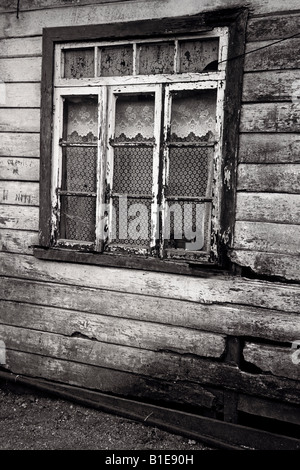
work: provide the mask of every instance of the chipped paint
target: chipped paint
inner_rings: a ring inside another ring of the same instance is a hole
[[[224,170],[224,185],[228,188],[226,189],[231,189],[231,173],[230,169],[226,168]]]

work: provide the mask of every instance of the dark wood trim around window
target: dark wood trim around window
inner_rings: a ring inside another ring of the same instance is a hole
[[[51,167],[53,99],[54,48],[56,43],[74,41],[91,41],[150,38],[193,33],[209,30],[219,26],[229,26],[229,58],[226,71],[227,81],[225,100],[223,160],[222,177],[223,185],[221,198],[222,202],[222,209],[220,231],[215,235],[219,253],[219,261],[225,267],[227,258],[226,254],[231,242],[235,219],[235,201],[239,119],[242,87],[243,67],[243,58],[248,11],[244,9],[222,10],[185,17],[137,21],[131,22],[69,27],[47,28],[43,30],[43,54],[41,92],[40,188],[40,227],[39,246],[34,249],[35,256],[45,259],[57,259],[78,262],[78,257],[68,251],[51,249]],[[111,256],[103,255],[98,255],[97,259],[102,256],[102,261],[95,264],[112,265]],[[90,258],[97,255],[80,253],[82,262],[91,263]],[[187,273],[194,273],[187,261]],[[124,263],[124,267],[130,267],[130,258]],[[161,266],[168,261],[160,261],[154,266]],[[181,263],[175,263],[172,269],[176,266]],[[153,265],[149,262],[149,268]]]

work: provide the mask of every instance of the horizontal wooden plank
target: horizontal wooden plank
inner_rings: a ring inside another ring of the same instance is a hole
[[[142,376],[138,374],[126,372],[80,363],[57,359],[19,351],[7,350],[7,365],[10,371],[16,374],[38,377],[64,383],[124,396],[141,397],[149,396],[145,384],[153,391],[153,385],[156,384],[157,395],[152,395],[155,400],[159,400],[166,389],[162,386],[169,384],[168,393],[171,388],[178,391],[183,384],[177,377],[173,384],[167,379],[174,374],[167,374],[158,379],[149,375]],[[206,383],[212,382],[223,387],[237,391],[242,391],[252,395],[281,400],[287,403],[300,403],[299,388],[297,381],[266,375],[259,375],[249,374],[238,370],[237,368],[211,361],[198,359],[198,367],[192,367],[190,381],[185,381],[185,384],[190,386],[194,376],[198,373],[194,380],[204,388]],[[160,373],[157,369],[162,369],[164,365],[160,363],[157,368],[156,376]],[[179,369],[182,376],[184,376],[183,365]],[[170,391],[169,400],[174,397],[174,393]],[[179,397],[176,402],[185,398]],[[158,353],[152,353],[155,357]]]
[[[298,13],[294,14],[290,13],[273,16],[269,16],[256,18],[250,18],[247,25],[247,41],[251,41],[274,40],[282,39],[293,35],[298,33],[300,28],[300,17]]]
[[[280,403],[269,400],[254,397],[250,397],[246,395],[240,394],[238,398],[238,410],[252,415],[264,417],[281,421],[289,423],[300,424],[300,411],[299,407],[295,407],[284,403]]]
[[[290,224],[300,224],[300,194],[291,195],[293,194],[263,193],[248,193],[238,192],[237,194],[236,213],[236,220],[268,222],[276,222]]]
[[[41,98],[40,86],[40,82],[34,83],[4,83],[0,86],[4,87],[4,92],[1,96],[1,101],[0,106],[6,108],[12,107],[13,108],[26,108],[39,107]]]
[[[300,68],[300,37],[286,40],[279,43],[272,41],[263,41],[248,43],[246,46],[246,53],[244,67],[244,71],[272,70],[289,69],[295,69]]]
[[[173,299],[168,299],[100,290],[90,288],[76,287],[7,278],[2,278],[0,289],[0,319],[1,323],[18,326],[29,327],[29,321],[34,323],[36,329],[59,333],[63,332],[66,327],[69,333],[76,331],[91,337],[96,336],[98,332],[90,331],[90,325],[98,323],[98,316],[108,318],[113,322],[118,318],[131,320],[139,322],[160,324],[216,333],[233,336],[243,336],[267,339],[275,341],[286,342],[296,338],[298,334],[299,315],[291,313],[241,305],[209,305]],[[65,325],[61,324],[56,318],[61,319],[66,318]],[[155,333],[159,335],[159,325]]]
[[[242,163],[300,163],[300,139],[299,134],[275,134],[251,133],[249,134],[241,134],[239,140],[240,143],[239,148],[239,161]]]
[[[255,273],[260,275],[275,276],[289,280],[296,281],[300,281],[300,257],[298,256],[282,254],[257,252],[241,250],[232,250],[230,257],[231,260],[239,265],[250,268]]]
[[[263,192],[271,192],[296,194],[300,192],[300,164],[266,164],[262,165],[256,164],[240,164],[238,167],[238,191]]]
[[[4,229],[0,229],[0,250],[6,252],[26,254],[33,254],[33,249],[32,247],[38,243],[38,232],[20,230]]]
[[[299,364],[300,352],[290,347],[283,347],[246,342],[243,352],[244,359],[251,364],[253,364],[264,372],[269,372],[274,375],[285,377],[300,381],[300,371]],[[300,337],[300,325],[299,327],[299,339]]]
[[[300,88],[300,70],[278,70],[276,71],[270,71],[246,73],[243,78],[243,89],[242,100],[245,102],[249,101],[254,102],[273,102],[293,100],[298,104],[298,91]]]
[[[300,255],[300,225],[288,225],[276,223],[237,221],[235,225],[234,248],[239,249],[277,253],[289,254],[294,256]]]
[[[194,329],[156,323],[103,315],[96,315],[69,310],[23,304],[18,305],[8,302],[0,302],[0,324],[13,326],[20,328],[58,334],[68,337],[81,337],[102,342],[161,352],[165,351],[199,356],[220,358],[225,349],[225,336],[220,335]]]
[[[40,82],[41,78],[41,57],[27,57],[23,58],[1,58],[0,60],[1,80],[4,82]],[[0,22],[1,24],[1,17]]]
[[[300,102],[298,103],[264,103],[262,106],[260,103],[246,104],[242,106],[240,126],[240,131],[243,132],[295,132],[299,131],[300,121]]]
[[[246,6],[244,0],[219,0],[213,3],[206,0],[196,1],[190,0],[183,3],[179,0],[172,0],[166,3],[162,2],[157,3],[155,0],[139,1],[139,8],[136,7],[136,2],[119,2],[116,6],[115,1],[111,2],[107,2],[93,0],[89,1],[85,0],[82,2],[83,6],[75,6],[75,0],[67,1],[51,0],[51,4],[45,0],[41,2],[35,1],[34,7],[29,7],[29,11],[23,11],[27,8],[20,8],[19,17],[19,25],[16,16],[16,5],[11,9],[5,7],[5,11],[13,11],[5,16],[8,18],[10,29],[4,21],[0,25],[0,30],[5,31],[7,36],[14,32],[16,36],[40,34],[43,27],[76,25],[89,24],[93,17],[93,24],[125,20],[129,18],[134,19],[162,18],[165,17],[196,14],[205,11],[212,11]],[[277,12],[286,12],[287,6],[278,0],[252,0],[246,5],[251,7],[251,12],[259,15],[266,14],[271,14]],[[299,10],[299,3],[295,0],[290,0],[288,7],[289,11]],[[60,9],[55,7],[66,4],[69,8],[62,6]],[[25,5],[30,1],[26,0]],[[38,7],[38,3],[42,4]]]
[[[16,57],[33,56],[42,55],[42,36],[36,36],[34,37],[20,38],[0,39],[0,58],[7,57]]]
[[[39,10],[53,8],[57,8],[65,6],[74,7],[72,6],[77,6],[79,0],[23,0],[22,3],[19,14],[22,12],[29,10]],[[15,0],[6,0],[5,6],[0,6],[0,12],[9,12],[16,13],[16,7]],[[80,0],[80,5],[85,5],[106,3],[108,0]],[[131,0],[110,0],[110,2],[125,2]]]
[[[193,301],[202,304],[214,304],[219,303],[240,304],[293,312],[298,312],[299,308],[298,298],[299,294],[299,286],[235,277],[230,275],[226,276],[210,276],[206,278],[199,278],[191,276],[184,276],[173,274],[148,272],[136,270],[100,267],[91,265],[87,266],[73,263],[63,263],[51,261],[44,262],[29,256],[16,255],[4,253],[0,253],[0,275],[18,278],[59,283],[68,285],[88,287],[120,292],[173,299]],[[116,283],[116,279],[122,278],[122,283]]]
[[[159,401],[187,404],[197,407],[202,406],[210,408],[214,405],[215,397],[198,384],[177,382],[169,382],[166,380],[157,380],[151,377],[142,377],[135,374],[124,372],[111,370],[104,368],[57,360],[41,356],[22,353],[15,351],[7,351],[8,366],[14,370],[19,370],[22,375],[27,377],[32,374],[39,378],[53,377],[53,381],[79,386],[83,386],[87,389],[94,389],[99,390],[117,395],[154,400]],[[86,373],[86,380],[82,380]]]
[[[199,381],[200,377],[199,372],[202,368],[202,361],[196,356],[190,358],[185,355],[178,354],[171,352],[158,351],[126,346],[78,337],[67,337],[55,334],[5,325],[0,325],[0,336],[7,349],[11,349],[69,361],[104,367],[115,370],[119,370],[170,381],[175,380],[179,380],[183,381],[189,379]],[[208,375],[211,374],[209,365],[207,369]],[[221,350],[225,344],[221,344]],[[164,348],[162,339],[162,348]]]
[[[0,156],[15,157],[39,157],[40,152],[39,149],[40,138],[39,134],[35,133],[1,133],[0,136],[1,141],[0,152]]]
[[[39,160],[31,158],[24,158],[0,157],[0,180],[8,180],[31,181],[39,181]]]
[[[147,421],[149,425],[172,432],[179,433],[189,438],[201,441],[216,448],[236,450],[248,449],[259,450],[298,450],[300,446],[299,440],[291,437],[283,436],[280,431],[276,434],[231,423],[212,418],[208,418],[198,414],[176,410],[172,408],[156,404],[124,398],[89,390],[82,387],[76,387],[51,381],[21,376],[8,372],[0,371],[0,379],[5,382],[40,391],[44,393],[71,401],[84,406],[90,406],[103,412],[114,413],[123,417],[143,422]],[[285,410],[297,409],[289,404],[289,407],[285,406]]]
[[[0,204],[28,205],[29,206],[39,206],[39,184],[34,182],[12,181],[0,181]]]
[[[29,109],[20,108],[16,109],[4,108],[0,108],[0,132],[39,132],[40,128],[40,110],[35,108]]]
[[[21,230],[38,230],[39,214],[39,208],[37,207],[26,206],[4,205],[0,205],[0,228],[14,229]]]

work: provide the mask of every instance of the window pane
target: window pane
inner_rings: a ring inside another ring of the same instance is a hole
[[[98,102],[97,97],[74,96],[65,98],[64,115],[64,138],[70,142],[90,142],[97,141],[98,119]]]
[[[122,147],[120,148],[115,148],[114,159],[113,186],[114,192],[126,194],[134,194],[136,195],[143,194],[152,195],[152,178],[153,156],[153,147]]]
[[[94,241],[95,237],[95,217],[96,199],[93,197],[65,196],[61,196],[61,214],[60,233],[60,237],[65,239],[83,241]]]
[[[64,78],[77,78],[75,79],[83,78],[94,77],[94,48],[83,48],[81,49],[72,49],[64,51]]]
[[[178,147],[172,148],[171,146],[169,153],[169,171],[168,194],[170,196],[189,196],[210,197],[210,176],[213,158],[213,147]]]
[[[159,74],[174,73],[174,52],[175,48],[174,43],[168,43],[146,44],[141,44],[139,47],[139,74]]]
[[[131,75],[133,72],[133,49],[132,45],[128,46],[122,45],[123,46],[108,47],[104,47],[99,49],[100,53],[100,76],[118,76]]]
[[[198,90],[196,91],[189,91],[174,93],[172,97],[171,128],[171,141],[181,142],[190,141],[206,141],[213,140],[216,132],[216,90]]]
[[[211,203],[206,203],[183,201],[178,200],[176,201],[168,201],[168,211],[165,220],[165,227],[164,231],[165,245],[166,248],[183,249],[190,251],[196,251],[207,250],[209,239],[210,229],[209,225],[210,221],[210,217]]]
[[[113,200],[113,208],[114,214],[112,218],[113,226],[112,242],[116,244],[123,245],[134,248],[136,246],[145,248],[149,246],[151,234],[151,201],[143,198],[135,199],[125,197],[115,198]]]
[[[210,39],[208,40],[196,40],[184,41],[180,42],[180,73],[189,72],[201,72],[205,70],[218,70],[218,59],[219,39]]]
[[[96,178],[97,156],[97,147],[67,147],[65,150],[64,179],[64,183],[62,188],[69,191],[88,192],[96,191]]]
[[[116,109],[115,134],[115,142],[126,141],[140,141],[153,140],[154,132],[154,96],[152,95],[140,94],[142,95],[135,95],[119,96],[117,99]]]

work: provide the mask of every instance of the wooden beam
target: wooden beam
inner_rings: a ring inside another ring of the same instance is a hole
[[[4,276],[50,282],[61,283],[66,285],[87,287],[141,295],[198,302],[200,304],[212,304],[217,303],[241,304],[274,309],[288,312],[299,312],[299,286],[277,282],[271,282],[237,277],[229,275],[213,275],[205,276],[201,279],[195,276],[185,277],[179,274],[170,274],[140,270],[122,269],[114,267],[108,267],[69,263],[63,263],[52,261],[45,263],[31,256],[11,255],[0,253],[0,274]],[[122,282],[115,282],[122,274]]]
[[[209,445],[219,448],[241,450],[245,449],[278,450],[300,450],[300,441],[290,437],[277,435],[272,433],[216,420],[209,418],[168,408],[164,408],[146,403],[116,397],[97,392],[89,391],[81,388],[68,386],[25,377],[17,377],[11,373],[0,372],[1,381],[8,381],[17,383],[43,392],[52,395],[103,411],[112,413],[136,420],[152,426],[157,426],[168,431],[184,435],[204,442]]]
[[[22,157],[20,156],[29,157],[39,157],[39,147],[40,137],[38,133],[1,133],[1,138],[0,155],[7,157]]]
[[[35,324],[37,329],[57,333],[70,334],[76,330],[91,337],[96,337],[97,322],[110,321],[118,323],[120,319],[142,322],[147,326],[149,322],[159,325],[166,325],[232,336],[243,336],[281,342],[288,342],[298,334],[299,313],[289,312],[288,303],[286,307],[280,303],[280,291],[277,295],[277,303],[282,310],[271,310],[263,306],[252,307],[245,303],[255,301],[249,293],[242,305],[242,299],[238,305],[211,303],[203,303],[135,294],[116,292],[89,287],[71,286],[60,284],[21,279],[14,279],[2,277],[0,289],[0,317],[3,324],[25,327]],[[160,310],[164,315],[157,315]],[[34,298],[35,305],[31,304]]]
[[[13,181],[0,181],[0,203],[3,204],[26,205],[31,206],[39,206],[39,185],[37,182]]]
[[[258,193],[238,192],[237,197],[237,201],[236,220],[264,222],[275,222],[283,224],[300,224],[300,194]]]
[[[0,250],[6,252],[33,255],[33,247],[38,241],[38,231],[34,232],[32,231],[20,230],[4,229],[0,228]]]
[[[298,194],[300,190],[300,164],[266,164],[262,165],[258,164],[240,164],[238,168],[238,185],[237,187],[238,191],[278,193],[283,193]]]
[[[254,18],[251,18],[248,24],[247,31],[247,41],[249,42],[253,41],[274,40],[282,39],[290,36],[299,32],[300,24],[300,17],[299,13],[290,11],[289,13],[277,15]]]
[[[264,41],[248,43],[246,48],[245,65],[245,72],[256,71],[290,69],[297,69],[300,65],[299,51],[300,45],[300,37],[292,38],[281,42],[271,41]]]
[[[300,159],[299,155],[300,151],[300,139],[299,134],[271,133],[249,133],[240,135],[239,158],[239,163],[259,163],[263,164],[268,163],[268,164],[275,163],[285,163],[289,164],[296,163],[300,163]]]
[[[285,278],[285,279],[299,282],[300,262],[300,257],[293,255],[253,251],[233,249],[230,255],[231,261],[241,266],[248,268],[258,275],[269,276],[276,276],[281,279]]]
[[[3,180],[33,181],[39,181],[39,159],[16,157],[0,157],[0,179]]]

